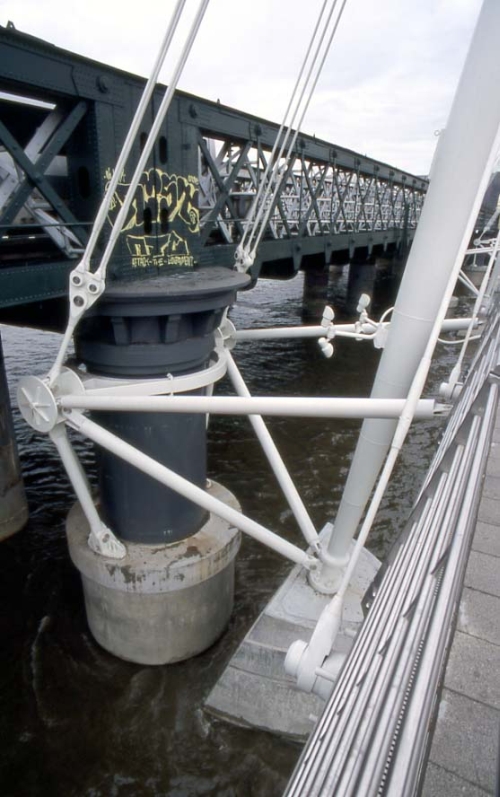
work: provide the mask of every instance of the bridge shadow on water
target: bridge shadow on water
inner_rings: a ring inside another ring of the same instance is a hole
[[[2,641],[0,735],[3,741],[0,757],[0,786],[3,797],[144,797],[164,795],[171,797],[264,797],[281,794],[300,752],[296,744],[249,729],[236,728],[204,715],[202,703],[247,629],[289,570],[289,564],[250,539],[244,540],[238,561],[234,612],[227,632],[211,649],[187,662],[168,666],[146,667],[117,660],[96,645],[87,627],[79,578],[67,555],[64,521],[74,497],[51,444],[25,425],[16,414],[15,420],[31,513],[27,529],[2,544],[0,566],[1,635]],[[240,343],[234,355],[254,395],[368,395],[379,355],[370,344],[337,340],[333,359],[324,361],[315,340]],[[359,427],[358,422],[290,419],[273,419],[269,425],[315,523],[320,527],[335,514]],[[237,495],[245,512],[296,543],[300,536],[246,419],[213,417],[209,431],[209,473]],[[422,422],[413,430],[380,515],[370,547],[382,557],[403,523],[440,432],[438,421]],[[230,316],[238,328],[301,323],[303,274],[289,282],[261,281],[252,291],[241,295]],[[55,355],[59,337],[24,329],[4,328],[2,334],[11,389],[24,373],[46,373]],[[352,300],[362,284],[375,280],[373,316],[392,302],[396,283],[382,263],[379,268],[332,269],[329,300],[335,305],[339,319],[352,316]],[[431,393],[448,372],[452,355],[445,349],[432,369]],[[94,457],[89,445],[79,442],[79,452],[94,479]],[[231,392],[225,381],[218,392]]]

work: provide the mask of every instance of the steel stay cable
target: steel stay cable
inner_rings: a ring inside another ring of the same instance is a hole
[[[476,389],[478,382],[478,373],[490,372],[496,357],[496,353],[500,340],[500,323],[497,317],[494,322],[489,324],[482,337],[481,342],[475,355],[470,370],[472,378],[468,379],[464,387],[467,399],[460,397],[460,402],[455,405],[444,433],[440,446],[443,457],[450,442],[455,435],[457,429],[463,421],[464,415],[468,412],[470,407],[476,399]],[[420,492],[424,491],[433,474],[433,469],[439,465],[440,459],[436,457]]]
[[[90,261],[93,255],[98,238],[106,221],[113,197],[135,140],[157,82],[159,74],[181,17],[186,0],[178,0],[171,20],[155,62],[153,68],[143,92],[127,134],[107,189],[100,206],[82,259],[86,268],[90,268]]]
[[[307,543],[320,556],[320,550],[319,537],[305,506],[285,465],[277,447],[265,423],[260,415],[248,415],[249,420],[252,425],[275,476],[279,483],[297,523]],[[238,395],[249,399],[250,394],[241,374],[230,352],[227,350],[227,363],[229,376]]]
[[[237,262],[242,268],[247,269],[255,258],[256,249],[262,237],[281,185],[281,180],[277,180],[276,187],[272,190],[273,181],[280,171],[285,172],[290,160],[304,118],[335,34],[347,0],[342,0],[342,4],[329,39],[310,89],[308,85],[312,77],[313,70],[318,60],[322,46],[338,0],[333,0],[333,4],[329,12],[318,43],[294,112],[291,119],[267,184],[262,181],[260,200],[255,197],[251,207],[253,226],[248,223],[245,233],[245,248],[240,244],[237,250]],[[317,35],[320,23],[326,8],[327,0],[324,1],[306,56],[286,112],[291,106],[312,48],[312,43]],[[294,123],[305,95],[306,89],[310,90],[302,109],[285,158],[285,165],[279,165],[292,131],[291,126]],[[284,119],[278,138],[285,123]]]
[[[329,0],[324,0],[320,14],[317,20],[313,34],[309,42],[308,48],[291,95],[281,124],[262,178],[257,192],[254,198],[247,217],[248,222],[237,250],[244,250],[246,241],[250,229],[249,225],[254,221],[258,206],[266,184],[272,164],[278,162],[281,157],[297,113],[297,108],[288,123],[287,120],[289,114],[305,70],[321,20]],[[275,161],[275,156],[280,140],[282,142],[277,161]],[[282,140],[282,136],[285,130],[285,138]],[[274,171],[275,165],[272,167]]]
[[[98,212],[95,229],[91,234],[87,248],[80,263],[74,270],[70,278],[70,311],[68,323],[56,360],[48,375],[49,385],[53,384],[59,373],[73,333],[83,313],[102,293],[105,287],[107,265],[119,237],[138,184],[163,122],[207,7],[210,0],[200,0],[200,4],[156,116],[130,183],[122,205],[115,221],[98,267],[95,272],[91,272],[89,259],[93,252],[99,235],[106,220],[109,208],[120,177],[155,86],[158,75],[170,45],[186,0],[178,0],[173,16],[154,66],[152,75],[148,81],[132,123],[134,135],[130,129],[119,159],[111,180]],[[90,274],[92,278],[90,283],[84,277]],[[87,283],[93,291],[93,296],[88,292]]]
[[[371,722],[375,735],[370,741],[371,757],[377,759],[374,763],[378,769],[377,782],[382,773],[383,766],[379,752],[385,748],[388,756],[393,743],[393,736],[389,732],[394,725],[394,714],[399,718],[404,707],[407,691],[417,654],[423,637],[431,619],[441,566],[448,554],[456,523],[464,505],[463,500],[472,466],[474,453],[476,449],[476,434],[481,424],[481,417],[475,416],[470,428],[468,440],[461,459],[461,465],[443,522],[439,524],[437,539],[440,545],[433,550],[429,571],[419,591],[417,603],[410,606],[413,621],[401,638],[399,645],[394,646],[393,659],[394,673],[391,677],[390,684],[393,706],[388,695],[384,702],[379,701],[380,710]],[[394,679],[399,677],[399,685],[407,687],[394,690]],[[366,779],[364,771],[361,771],[361,777]],[[358,773],[361,762],[357,762]],[[379,746],[376,754],[377,742]]]
[[[397,784],[398,770],[404,769],[405,788],[410,776],[413,787],[416,783],[422,756],[422,750],[434,699],[434,692],[428,689],[429,684],[437,685],[447,642],[447,635],[442,634],[441,629],[450,627],[456,604],[458,593],[463,583],[471,532],[471,520],[475,514],[479,500],[477,487],[478,478],[483,473],[498,404],[498,385],[492,384],[488,393],[471,470],[471,477],[468,481],[463,500],[463,510],[460,515],[454,535],[453,545],[448,560],[428,635],[429,640],[419,665],[419,681],[425,683],[424,698],[419,704],[417,695],[418,683],[413,689],[406,711],[406,720],[400,736],[399,749],[408,750],[409,761],[403,762],[398,758],[391,774],[391,785],[396,780],[395,796],[402,793]],[[422,723],[421,717],[425,711],[426,724]],[[405,739],[411,733],[411,746]]]
[[[348,670],[344,669],[340,677],[336,688],[335,697],[335,701],[327,707],[327,711],[320,720],[320,724],[314,733],[319,735],[322,725],[326,725],[331,719],[332,714],[341,710],[338,705],[344,692],[348,691],[351,701],[351,709],[348,713],[344,704],[342,707],[344,718],[347,713],[352,717],[352,705],[354,684],[349,684],[353,677],[357,677],[356,672],[357,663],[354,659],[358,650],[358,663],[361,655],[364,660],[369,654],[369,649],[368,652],[365,644],[361,651],[361,636],[364,644],[366,635],[373,636],[374,630],[375,632],[385,618],[374,617],[370,612],[367,618],[361,635],[359,636],[349,660],[349,666]],[[392,601],[391,594],[394,591],[396,598],[400,598],[402,593],[400,582],[394,579],[398,556],[391,568],[392,579],[384,598],[384,587],[387,582],[383,581],[377,597],[378,606],[383,599],[386,605],[390,606]],[[443,495],[436,494],[432,500],[442,507],[442,501]],[[415,561],[415,552],[410,549],[405,558],[410,558],[411,563]],[[453,485],[454,480],[453,471],[457,469],[453,467],[449,474],[450,480],[446,483]],[[337,737],[340,733],[341,738],[345,739],[342,729],[337,728]],[[308,769],[307,762],[303,761],[302,769]],[[440,479],[441,483],[446,474],[441,474]],[[363,687],[367,678],[362,676]],[[404,560],[400,557],[402,566],[404,566]],[[330,744],[335,741],[335,738],[330,739]],[[417,561],[421,559],[420,555],[416,557]],[[471,435],[469,431],[469,444],[471,439]],[[421,525],[422,517],[418,521]],[[349,675],[347,683],[344,682]],[[439,519],[434,517],[434,522]],[[409,540],[413,539],[413,533]],[[401,548],[399,554],[403,553]],[[361,712],[364,710],[361,705]],[[303,784],[303,780],[299,782]],[[456,464],[456,457],[454,461]]]
[[[342,3],[329,38],[311,87],[293,136],[289,146],[286,158],[286,164],[290,162],[298,135],[318,81],[332,42],[335,35],[346,4],[347,0],[342,0]],[[281,187],[281,181],[278,181],[275,187],[270,200],[267,204],[267,209],[262,214],[259,229],[256,222],[255,228],[258,230],[253,236],[252,248],[250,254],[250,258],[252,262],[255,258],[256,250],[261,240],[268,222],[270,214],[275,204],[277,196]],[[329,25],[338,0],[334,0],[334,4],[327,21]],[[318,51],[323,41],[326,31],[326,27],[318,47]],[[265,208],[264,201],[260,207]]]
[[[478,317],[479,311],[483,302],[493,269],[497,259],[500,245],[500,230],[499,230],[492,250],[489,259],[487,268],[482,281],[481,286],[477,294],[472,313],[471,323],[468,328],[464,339],[462,343],[462,349],[450,376],[450,384],[453,387],[459,379],[465,354],[472,336],[473,323]]]
[[[336,594],[321,614],[315,630],[321,628],[321,619],[330,615],[341,616],[342,602],[351,578],[365,544],[400,452],[413,420],[415,409],[423,391],[440,331],[458,276],[470,236],[470,232],[480,204],[483,186],[491,168],[493,147],[482,170],[482,177],[468,215],[468,219],[458,245],[454,264],[450,271],[434,321],[428,336],[424,351],[411,382],[404,407],[394,432],[388,453],[377,480],[371,500],[346,568],[342,574],[341,584]],[[497,124],[495,134],[495,143],[500,140],[500,129]],[[314,631],[310,645],[316,640]],[[335,631],[330,645],[334,645]]]
[[[340,742],[345,747],[350,748],[354,734],[354,725],[351,725],[350,734],[347,733],[348,724],[356,714],[361,715],[364,710],[366,694],[371,692],[372,684],[376,675],[376,671],[365,672],[360,675],[356,670],[350,670],[349,677],[350,685],[345,686],[338,680],[336,688],[337,703],[332,706],[328,705],[321,718],[320,723],[314,731],[293,779],[294,788],[287,793],[287,797],[291,795],[314,794],[311,783],[317,786],[324,779],[326,772],[331,765],[331,749],[336,749],[338,757],[339,752],[336,746]],[[348,688],[348,699],[344,696]]]
[[[138,162],[129,187],[106,247],[97,270],[104,278],[109,260],[125,220],[137,186],[142,175],[143,171],[156,140],[173,97],[179,80],[194,42],[210,0],[200,0],[200,4],[176,66],[153,123],[145,145]]]
[[[349,723],[355,717],[356,722],[362,722],[365,714],[367,701],[373,700],[374,688],[379,681],[383,670],[389,666],[390,657],[389,651],[401,626],[405,621],[405,604],[408,600],[408,589],[409,585],[420,580],[427,571],[433,554],[433,544],[432,529],[436,522],[440,522],[444,513],[443,502],[453,490],[454,474],[458,471],[462,458],[463,452],[460,447],[456,452],[450,472],[441,476],[437,493],[429,502],[420,533],[415,535],[415,540],[408,549],[413,553],[408,564],[408,553],[402,548],[400,552],[398,570],[394,573],[379,602],[382,606],[378,616],[372,615],[372,626],[367,627],[367,634],[371,629],[371,634],[369,662],[378,660],[378,667],[366,666],[360,690],[354,694],[355,708],[351,705],[351,711],[344,714],[344,723]],[[341,745],[336,749],[335,757],[341,757],[347,738],[345,731],[340,736]],[[358,662],[363,659],[365,651],[360,644],[358,651]],[[357,732],[353,721],[350,739]],[[422,526],[422,518],[417,526]],[[347,700],[353,701],[350,695]]]
[[[399,553],[399,564],[395,561],[390,582],[383,582],[378,596],[379,614],[369,613],[361,633],[355,644],[348,669],[344,668],[340,676],[334,699],[328,706],[322,717],[322,726],[328,726],[334,714],[340,715],[336,725],[331,731],[326,727],[323,737],[328,736],[328,749],[335,748],[335,754],[322,768],[319,763],[315,771],[331,769],[334,760],[342,757],[344,750],[349,750],[356,730],[355,724],[365,713],[366,701],[371,699],[374,684],[378,682],[381,671],[387,663],[384,657],[378,657],[379,667],[368,669],[360,676],[359,665],[380,653],[384,645],[391,642],[403,615],[402,611],[405,599],[405,583],[424,571],[433,553],[432,525],[436,520],[435,512],[441,515],[442,500],[453,487],[454,473],[458,471],[463,451],[457,450],[450,473],[441,473],[436,499],[430,499],[427,503],[428,509],[421,535],[411,537],[409,553],[401,549]],[[408,573],[407,558],[409,558],[414,572]],[[393,627],[387,628],[388,621],[394,614]],[[348,693],[347,702],[341,703],[344,693]],[[317,774],[310,771],[307,783]],[[350,734],[346,734],[346,726],[352,724]],[[329,752],[325,749],[323,757]]]
[[[311,53],[314,41],[318,33],[321,21],[329,0],[324,0],[319,16],[297,79],[273,148],[262,180],[259,187],[259,191],[252,204],[249,222],[255,225],[259,224],[263,211],[264,201],[269,194],[272,182],[275,178],[280,167],[279,164],[289,138],[309,77],[310,72],[303,87],[296,107],[289,121],[287,119],[298,91],[301,80]],[[255,226],[251,228],[250,224],[245,227],[245,233],[238,249],[244,250],[246,240],[250,235],[250,243],[246,249],[250,250]],[[284,129],[285,135],[281,142],[279,154],[275,159],[275,154]],[[267,177],[272,167],[272,173],[267,184]],[[338,1],[334,0],[331,15]],[[317,55],[315,54],[313,61],[313,66]]]
[[[463,285],[467,287],[473,295],[477,297],[479,292],[477,288],[467,275],[462,269],[460,273],[459,272],[458,278],[463,284]]]
[[[90,533],[88,540],[89,547],[95,552],[114,558],[121,559],[126,555],[126,548],[122,541],[118,539],[102,521],[96,508],[87,477],[67,434],[66,426],[64,422],[56,424],[48,434],[57,449],[63,465],[89,525]]]

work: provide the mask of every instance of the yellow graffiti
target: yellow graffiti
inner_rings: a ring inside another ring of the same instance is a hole
[[[141,268],[149,266],[174,266],[193,267],[194,261],[185,232],[191,235],[199,233],[198,189],[199,185],[198,178],[192,175],[185,177],[178,175],[171,175],[157,168],[144,171],[141,181],[136,190],[122,228],[130,255],[132,267]],[[111,224],[123,205],[129,186],[123,172],[110,205],[109,218]],[[112,170],[105,169],[106,189],[112,176]]]

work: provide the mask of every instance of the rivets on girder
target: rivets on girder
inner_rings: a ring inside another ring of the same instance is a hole
[[[100,92],[105,94],[109,92],[110,88],[109,87],[109,83],[106,77],[102,75],[101,75],[97,77],[96,82],[97,87]]]

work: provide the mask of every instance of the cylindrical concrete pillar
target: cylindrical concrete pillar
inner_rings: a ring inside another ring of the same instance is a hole
[[[29,516],[27,502],[22,479],[12,419],[1,337],[0,335],[0,540],[8,537],[22,529],[26,523]]]
[[[197,533],[186,539],[163,546],[127,542],[127,556],[121,560],[111,560],[94,553],[87,544],[89,526],[78,503],[70,512],[67,523],[69,550],[73,562],[81,573],[88,623],[94,637],[103,648],[123,659],[143,664],[158,665],[180,661],[196,655],[214,643],[224,630],[232,613],[234,588],[234,566],[241,539],[241,532],[213,514]],[[234,496],[220,485],[212,482],[208,489],[211,494],[237,510],[241,509]]]

